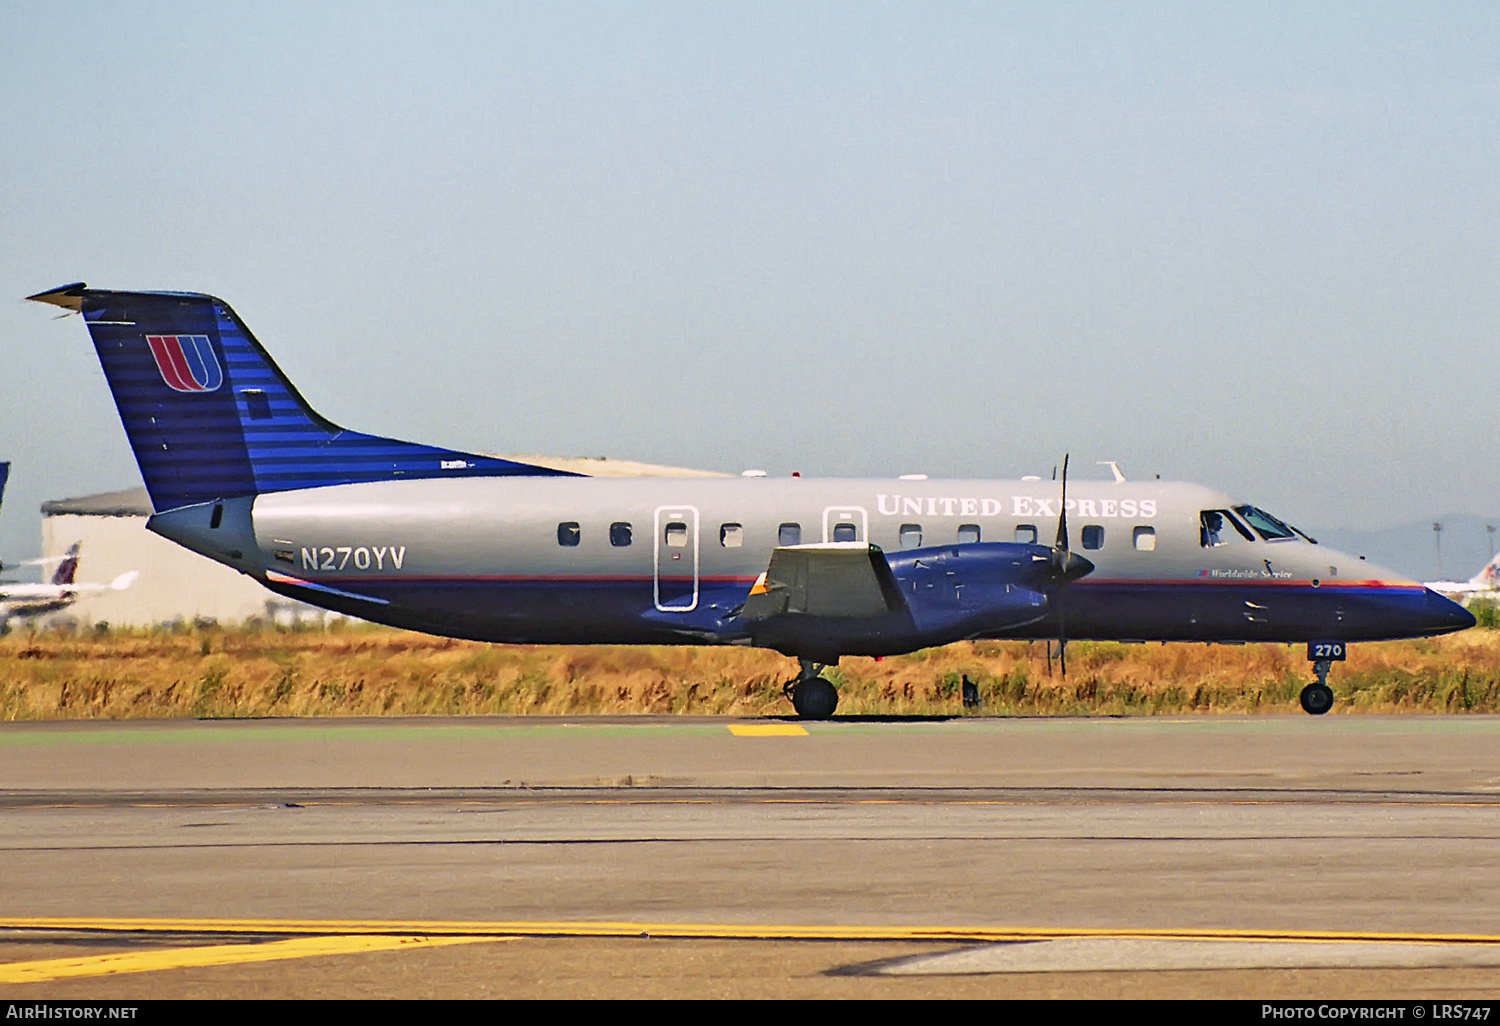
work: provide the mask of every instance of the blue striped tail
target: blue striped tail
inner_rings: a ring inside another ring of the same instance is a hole
[[[311,408],[227,304],[212,296],[191,293],[121,292],[90,289],[80,283],[29,297],[83,314],[155,509],[159,512],[187,505],[261,493],[370,481],[468,476],[563,476],[563,472],[508,460],[368,435],[342,429]]]

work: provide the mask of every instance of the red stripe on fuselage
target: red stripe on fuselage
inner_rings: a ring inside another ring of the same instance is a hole
[[[1426,589],[1421,584],[1380,581],[1322,581],[1318,589],[1313,589],[1310,581],[1208,580],[1197,578],[1173,579],[1085,579],[1074,582],[1070,587],[1120,587],[1223,588],[1227,587],[1290,588],[1313,590],[1370,590],[1422,592]],[[304,578],[315,583],[353,584],[362,581],[376,583],[648,583],[658,579],[652,575],[422,575],[412,574],[382,575],[357,573]],[[757,578],[745,576],[705,576],[698,579],[700,585],[752,585]],[[659,578],[674,583],[692,581],[692,576]]]
[[[454,582],[559,583],[648,583],[658,579],[652,575],[464,575],[383,575],[357,573],[334,576],[305,577],[301,579],[318,583],[338,582],[344,584],[362,581],[371,582]],[[728,576],[724,577],[699,577],[699,584],[735,584],[752,585],[757,577]],[[674,582],[692,582],[691,575],[680,576],[661,576],[660,580]]]

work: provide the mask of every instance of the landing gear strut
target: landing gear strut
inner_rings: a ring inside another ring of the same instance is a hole
[[[805,658],[800,660],[800,669],[798,677],[784,685],[784,693],[791,701],[798,716],[807,719],[826,719],[832,716],[838,701],[837,691],[831,682],[820,676],[821,665]]]
[[[1300,703],[1305,712],[1312,715],[1322,715],[1330,710],[1334,702],[1334,694],[1326,682],[1333,661],[1327,659],[1314,660],[1314,672],[1317,678],[1317,682],[1307,685],[1300,693]]]

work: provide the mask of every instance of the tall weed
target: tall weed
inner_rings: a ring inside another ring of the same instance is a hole
[[[796,661],[769,652],[740,648],[502,646],[465,642],[370,626],[347,625],[336,631],[180,626],[158,631],[116,629],[83,635],[14,632],[0,640],[0,719],[537,714],[569,715],[655,713],[759,716],[790,714],[782,683],[796,674]],[[959,644],[886,659],[850,658],[826,672],[839,688],[841,716],[1128,715],[1293,712],[1311,673],[1300,646],[1071,643],[1066,679],[1043,642],[984,642]],[[1339,700],[1334,712],[1486,713],[1500,711],[1500,629],[1478,629],[1441,638],[1351,646],[1349,662],[1335,665],[1330,681]],[[964,709],[961,684],[965,676],[976,686],[980,705]]]

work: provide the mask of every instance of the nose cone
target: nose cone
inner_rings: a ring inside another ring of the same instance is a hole
[[[1441,634],[1467,629],[1476,625],[1476,618],[1469,610],[1430,589],[1425,589],[1425,612],[1430,625],[1427,632],[1431,634]]]

